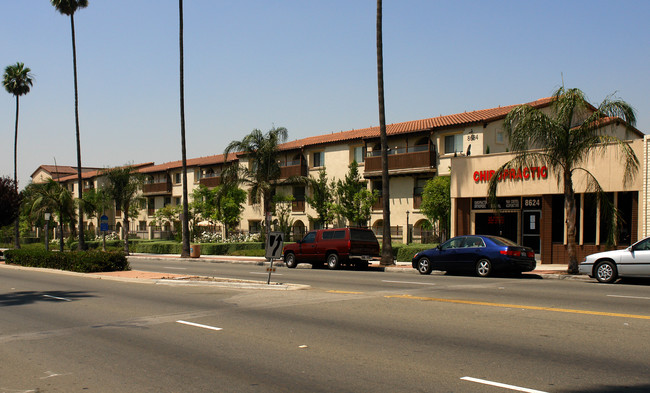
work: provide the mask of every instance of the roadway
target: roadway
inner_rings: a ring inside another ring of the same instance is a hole
[[[312,286],[306,290],[286,291],[125,282],[73,275],[0,267],[0,392],[203,392],[208,391],[231,392],[508,392],[646,392],[650,390],[650,288],[646,281],[604,286],[591,281],[543,280],[534,276],[485,278],[370,271],[278,268],[271,280]],[[131,259],[133,269],[182,274],[265,280],[266,266],[195,261]]]

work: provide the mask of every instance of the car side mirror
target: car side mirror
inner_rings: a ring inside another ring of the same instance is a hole
[[[442,248],[440,244],[436,247],[438,250],[442,250]]]

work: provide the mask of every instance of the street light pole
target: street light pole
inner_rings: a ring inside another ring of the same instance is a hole
[[[410,211],[407,210],[406,213],[406,244],[408,245],[410,241],[410,236],[409,223],[409,219]]]
[[[48,212],[44,213],[45,223],[45,247],[46,251],[49,251],[49,221],[51,217],[51,213],[46,213]]]

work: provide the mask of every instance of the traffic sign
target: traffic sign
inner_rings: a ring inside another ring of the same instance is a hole
[[[106,215],[102,215],[100,218],[100,230],[103,231],[108,231],[109,229],[108,222],[108,218]]]
[[[280,259],[283,251],[284,233],[282,232],[270,232],[267,237],[265,258]]]

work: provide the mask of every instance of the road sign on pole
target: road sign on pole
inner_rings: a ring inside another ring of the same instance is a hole
[[[108,222],[108,218],[106,215],[102,215],[100,218],[100,230],[103,231],[108,231],[109,229]]]
[[[271,232],[267,234],[265,253],[266,258],[270,261],[270,267],[271,268],[267,269],[269,273],[267,283],[269,286],[271,278],[271,273],[275,270],[273,267],[273,260],[281,258],[282,252],[283,251],[284,233],[282,232]]]

